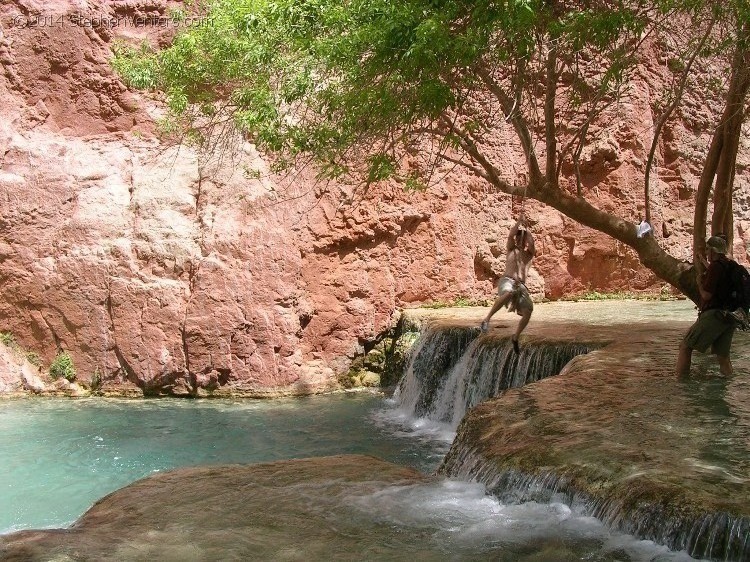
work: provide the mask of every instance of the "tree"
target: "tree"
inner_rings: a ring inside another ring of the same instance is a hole
[[[661,34],[676,32],[687,39],[681,62],[682,72],[659,124],[671,119],[696,59],[733,53],[728,64],[732,78],[725,92],[726,105],[708,154],[695,205],[694,255],[702,253],[710,195],[714,193],[713,233],[731,226],[731,190],[748,89],[747,0],[734,0],[719,7],[705,0],[399,0],[216,0],[208,9],[210,25],[192,28],[176,37],[172,46],[159,53],[119,49],[114,66],[135,85],[162,89],[181,126],[205,142],[217,121],[230,120],[261,148],[272,153],[278,166],[292,165],[311,156],[324,178],[355,177],[363,191],[373,182],[396,177],[408,188],[421,188],[430,180],[431,162],[444,161],[466,168],[502,192],[533,198],[633,248],[644,266],[695,300],[697,296],[695,269],[665,252],[654,237],[638,238],[633,221],[592,205],[582,187],[579,164],[582,150],[628,91],[629,75],[635,70],[645,44]],[[492,154],[491,136],[499,131],[514,136],[513,148],[527,164],[517,177],[503,177]],[[431,160],[417,171],[404,172],[403,158],[427,154]],[[646,169],[646,208],[649,212],[648,174],[653,156]],[[571,170],[574,183],[566,179],[563,169]]]
[[[703,254],[705,247],[706,220],[708,209],[708,202],[713,184],[714,203],[711,230],[712,234],[723,232],[727,234],[731,243],[733,229],[732,194],[734,183],[735,167],[741,134],[741,129],[747,110],[745,106],[750,87],[750,14],[746,5],[738,18],[730,69],[730,79],[726,94],[726,103],[712,140],[698,188],[696,200],[694,229],[694,259]]]

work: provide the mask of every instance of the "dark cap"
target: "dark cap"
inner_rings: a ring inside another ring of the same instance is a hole
[[[727,242],[722,238],[718,236],[711,236],[706,242],[706,246],[718,254],[727,254]]]

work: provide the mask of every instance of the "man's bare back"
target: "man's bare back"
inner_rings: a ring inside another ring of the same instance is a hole
[[[517,247],[507,252],[504,276],[525,283],[529,268],[533,257],[532,253],[526,250]]]
[[[535,254],[535,250],[534,239],[530,232],[523,227],[522,220],[521,218],[510,230],[506,245],[507,250],[504,277],[506,277],[525,283],[530,264]]]

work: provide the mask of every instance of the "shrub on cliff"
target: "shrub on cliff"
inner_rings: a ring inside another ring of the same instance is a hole
[[[0,343],[14,350],[18,345],[13,334],[10,332],[4,331],[0,333]]]
[[[112,62],[113,67],[125,80],[128,85],[139,89],[150,89],[157,86],[157,78],[154,66],[154,55],[150,50],[147,44],[143,44],[138,48],[133,48],[126,44],[119,42],[115,42],[112,48],[114,55]]]
[[[72,358],[68,352],[59,352],[50,365],[49,372],[50,376],[54,379],[63,378],[71,382],[76,379],[76,370],[75,370]]]
[[[33,351],[26,351],[16,340],[12,332],[4,331],[0,333],[0,342],[11,350],[16,354],[20,356],[25,357],[27,361],[36,367],[41,369],[42,363],[39,354]]]

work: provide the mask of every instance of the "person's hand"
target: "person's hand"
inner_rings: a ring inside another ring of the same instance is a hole
[[[699,258],[704,268],[708,268],[709,267],[709,263],[705,255],[701,255]]]

